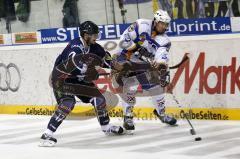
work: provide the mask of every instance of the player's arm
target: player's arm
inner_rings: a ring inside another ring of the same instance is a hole
[[[163,37],[159,43],[160,46],[157,49],[155,53],[155,54],[152,66],[156,69],[158,70],[160,77],[160,84],[162,87],[166,87],[170,82],[170,75],[168,66],[169,58],[169,51],[171,46],[171,42],[167,39],[169,38],[164,39]]]
[[[153,67],[155,68],[159,68],[160,65],[164,65],[168,66],[169,56],[169,52],[171,45],[171,43],[168,38],[158,38],[160,39],[156,39],[156,43],[157,41],[159,45],[156,49],[156,50],[153,62]]]
[[[135,23],[131,24],[123,33],[120,38],[119,46],[120,50],[118,50],[118,52],[112,56],[111,65],[111,69],[120,72],[118,71],[122,71],[125,67],[124,67],[130,58],[133,53],[138,50],[139,47],[136,41],[138,38],[138,25],[136,21]]]
[[[118,52],[122,55],[125,55],[128,60],[132,54],[133,53],[137,50],[139,45],[138,45],[136,41],[138,37],[138,25],[136,21],[135,23],[131,24],[123,33],[120,38],[120,49],[122,49]]]

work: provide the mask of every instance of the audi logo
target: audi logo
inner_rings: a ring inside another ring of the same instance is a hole
[[[3,64],[5,63],[0,63],[0,90],[2,91],[6,91],[11,90],[9,91],[15,92],[19,89],[21,82],[21,75],[18,67],[14,63],[10,63],[7,65]]]

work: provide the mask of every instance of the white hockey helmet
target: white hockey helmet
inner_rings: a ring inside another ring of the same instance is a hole
[[[168,15],[167,11],[161,10],[162,9],[158,10],[157,10],[154,15],[154,21],[157,22],[162,22],[168,24],[170,23],[171,19],[172,18]]]

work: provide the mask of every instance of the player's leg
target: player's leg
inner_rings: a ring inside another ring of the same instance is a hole
[[[74,96],[69,95],[65,95],[60,92],[54,91],[55,97],[57,101],[58,104],[57,108],[54,113],[49,122],[47,126],[47,130],[43,133],[41,137],[40,146],[53,146],[57,143],[57,139],[53,137],[53,134],[61,124],[63,121],[72,110],[73,109],[76,102]]]
[[[110,124],[110,120],[107,109],[106,108],[106,101],[104,96],[103,95],[99,95],[99,96],[91,98],[90,101],[90,103],[94,106],[97,117],[100,125],[103,132],[108,135],[110,134],[114,134],[119,135],[123,133],[123,128],[121,126],[117,126]]]
[[[135,98],[137,88],[139,84],[134,75],[133,77],[129,77],[121,79],[123,80],[123,89],[121,93],[119,94],[122,100],[121,99],[123,109],[123,113],[124,117],[123,127],[127,130],[135,130],[135,127],[133,119],[133,112],[134,106],[136,103],[136,96]]]
[[[146,90],[149,92],[149,96],[152,98],[152,102],[155,108],[154,113],[162,122],[171,125],[175,125],[177,121],[176,120],[176,119],[165,114],[165,88],[160,85],[162,85],[166,82],[160,79],[159,81],[159,75],[157,72],[153,71],[149,72],[137,75],[137,78],[141,85],[142,85],[142,89]]]
[[[149,93],[152,98],[152,101],[155,108],[154,113],[162,122],[170,125],[175,125],[177,121],[175,118],[170,116],[165,113],[165,97],[164,88],[159,85],[156,86],[149,89]]]
[[[89,83],[81,87],[80,89],[84,90],[84,94],[80,94],[77,96],[82,102],[87,103],[91,103],[94,107],[99,123],[103,132],[107,134],[115,134],[119,135],[123,133],[123,128],[120,126],[115,126],[110,124],[110,120],[107,109],[106,108],[106,100],[105,98],[98,89],[93,83]]]

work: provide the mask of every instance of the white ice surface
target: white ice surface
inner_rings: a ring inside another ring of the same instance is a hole
[[[196,137],[189,134],[190,127],[185,120],[179,120],[179,126],[175,127],[166,126],[158,121],[143,121],[135,120],[136,124],[136,129],[134,135],[111,136],[107,136],[102,133],[96,118],[85,120],[65,120],[59,128],[55,135],[58,141],[55,147],[49,148],[38,147],[39,138],[45,129],[51,116],[35,116],[13,115],[0,115],[0,159],[78,159],[164,159],[196,159],[200,158],[213,159],[240,159],[240,121],[192,121],[197,133]],[[120,118],[111,119],[111,123],[118,125],[123,124]],[[193,138],[201,136],[203,140],[196,142]]]

